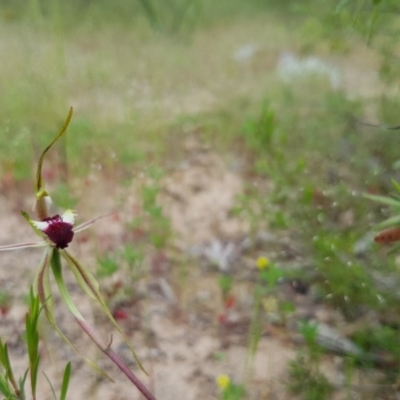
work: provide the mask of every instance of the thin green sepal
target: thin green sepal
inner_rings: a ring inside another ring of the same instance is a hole
[[[73,114],[73,109],[71,106],[67,117],[63,125],[58,133],[51,143],[50,143],[42,153],[39,159],[36,177],[36,193],[38,193],[43,189],[42,180],[42,165],[46,154],[50,149],[61,137],[65,132],[67,129]]]
[[[98,286],[97,282],[90,272],[73,256],[65,250],[61,250],[61,255],[63,255],[68,265],[75,276],[79,284],[84,291],[89,295],[94,298],[95,298],[110,321],[120,334],[129,348],[135,360],[142,371],[148,375],[148,373],[142,364],[139,358],[130,343],[129,340],[115,320],[101,296]]]

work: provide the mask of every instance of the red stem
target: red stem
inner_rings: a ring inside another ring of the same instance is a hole
[[[147,400],[156,400],[156,398],[130,369],[126,365],[114,351],[110,347],[104,352],[117,366],[127,377],[137,388],[144,396]]]
[[[84,320],[76,318],[76,320],[83,330],[96,344],[103,353],[110,358],[110,359],[127,377],[137,388],[143,395],[147,400],[157,400],[156,398],[147,388],[140,380],[129,368],[118,355],[114,352],[110,346],[105,344],[104,341],[96,330],[89,324]]]

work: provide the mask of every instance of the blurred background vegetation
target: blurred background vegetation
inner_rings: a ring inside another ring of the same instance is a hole
[[[0,170],[3,194],[7,199],[9,187],[26,193],[38,155],[66,114],[70,104],[76,109],[67,137],[48,172],[61,205],[75,203],[87,176],[94,171],[122,187],[137,179],[145,215],[128,217],[129,230],[148,234],[148,241],[156,252],[171,248],[174,236],[168,217],[158,199],[163,190],[163,179],[186,158],[185,140],[194,137],[211,149],[243,180],[243,189],[231,213],[248,221],[248,237],[256,240],[267,228],[279,238],[270,251],[278,268],[279,282],[289,282],[310,296],[315,304],[322,303],[341,315],[348,327],[346,334],[362,352],[344,355],[355,360],[351,368],[379,369],[383,374],[375,389],[388,388],[384,398],[394,398],[399,383],[399,259],[373,244],[373,226],[390,215],[390,211],[362,197],[364,193],[387,195],[392,192],[391,178],[400,179],[400,137],[398,132],[364,126],[359,120],[383,126],[400,124],[399,4],[394,0],[293,1],[289,0],[140,0],[0,1]],[[290,386],[298,396],[309,399],[330,398],[334,389],[315,371],[322,354],[312,329],[303,329],[307,351],[292,365]],[[99,277],[112,275],[126,262],[135,282],[147,274],[141,268],[147,248],[138,246],[134,251],[127,245],[113,254],[99,254]],[[286,304],[261,278],[253,305],[269,294]],[[176,287],[186,284],[187,268],[182,260],[181,271],[174,279]],[[254,284],[256,270],[250,278],[233,269],[228,275],[236,281],[248,280]],[[247,254],[254,259],[266,252],[265,247],[252,244]],[[253,350],[257,348],[256,318],[266,319],[255,312],[252,321]],[[232,289],[231,280],[219,280],[224,300]],[[286,325],[286,314],[297,308],[294,299],[292,308],[282,308],[279,323]],[[373,390],[361,398],[378,398]]]

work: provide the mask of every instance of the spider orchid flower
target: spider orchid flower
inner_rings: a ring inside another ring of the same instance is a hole
[[[103,216],[94,219],[75,227],[76,212],[67,209],[62,215],[51,215],[50,211],[51,205],[51,198],[48,192],[44,187],[42,176],[42,165],[46,154],[50,149],[62,136],[66,131],[72,116],[72,106],[67,118],[58,134],[42,153],[38,163],[36,178],[36,199],[34,207],[37,216],[37,220],[32,219],[24,210],[20,212],[41,239],[39,242],[30,242],[4,246],[0,246],[0,251],[5,251],[36,247],[44,247],[44,253],[34,280],[34,291],[38,296],[46,316],[51,325],[59,335],[66,342],[97,371],[102,375],[112,380],[104,370],[81,354],[74,344],[70,342],[59,328],[55,320],[54,303],[50,281],[50,273],[52,273],[63,301],[83,331],[91,338],[104,354],[108,356],[143,394],[148,400],[155,400],[155,398],[143,384],[111,348],[111,342],[107,343],[94,328],[84,318],[72,300],[63,277],[61,260],[62,258],[75,277],[78,284],[84,292],[97,302],[105,314],[124,339],[141,369],[146,372],[127,338],[113,317],[101,296],[98,283],[93,276],[70,252],[66,250],[76,234],[88,228]]]

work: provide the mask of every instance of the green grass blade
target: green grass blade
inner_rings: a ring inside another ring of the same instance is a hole
[[[14,399],[15,397],[15,395],[5,376],[1,375],[0,376],[0,393],[5,396],[6,399],[12,399],[14,395]]]
[[[9,362],[7,354],[7,345],[2,343],[1,336],[0,339],[0,362],[6,370],[9,366]]]
[[[396,181],[396,180],[392,178],[391,180],[393,185],[394,185],[397,191],[400,192],[400,183]]]
[[[149,22],[153,29],[159,29],[161,26],[159,18],[157,13],[151,1],[152,0],[138,0],[144,10]]]
[[[341,12],[347,5],[350,1],[351,0],[341,0],[337,6],[336,6],[335,10],[335,14],[337,14]]]
[[[172,33],[178,33],[180,30],[183,24],[185,17],[195,0],[188,0],[175,11],[174,16],[172,23],[171,29]]]
[[[53,395],[54,399],[57,400],[56,392],[55,391],[53,385],[52,385],[50,380],[47,375],[43,372],[43,374],[45,377],[49,385]]]
[[[400,208],[400,200],[399,200],[392,198],[383,196],[379,196],[375,195],[364,194],[364,197],[370,200],[381,203],[384,205],[391,206],[391,207]]]
[[[29,372],[29,368],[25,373],[23,377],[19,379],[19,389],[20,393],[19,400],[25,400],[26,397],[25,392],[25,386],[26,380]]]
[[[64,372],[61,390],[60,396],[60,400],[66,400],[66,397],[69,385],[71,373],[71,364],[69,361]]]
[[[37,324],[40,312],[40,303],[39,296],[33,294],[33,290],[31,288],[30,295],[30,310],[26,317],[25,321],[26,329],[26,336],[30,368],[31,386],[32,393],[34,398],[36,397],[36,394],[38,371],[40,361],[39,350],[39,335],[37,327]]]
[[[400,216],[395,216],[391,217],[379,224],[374,228],[377,230],[379,230],[388,228],[398,226],[400,225]]]

